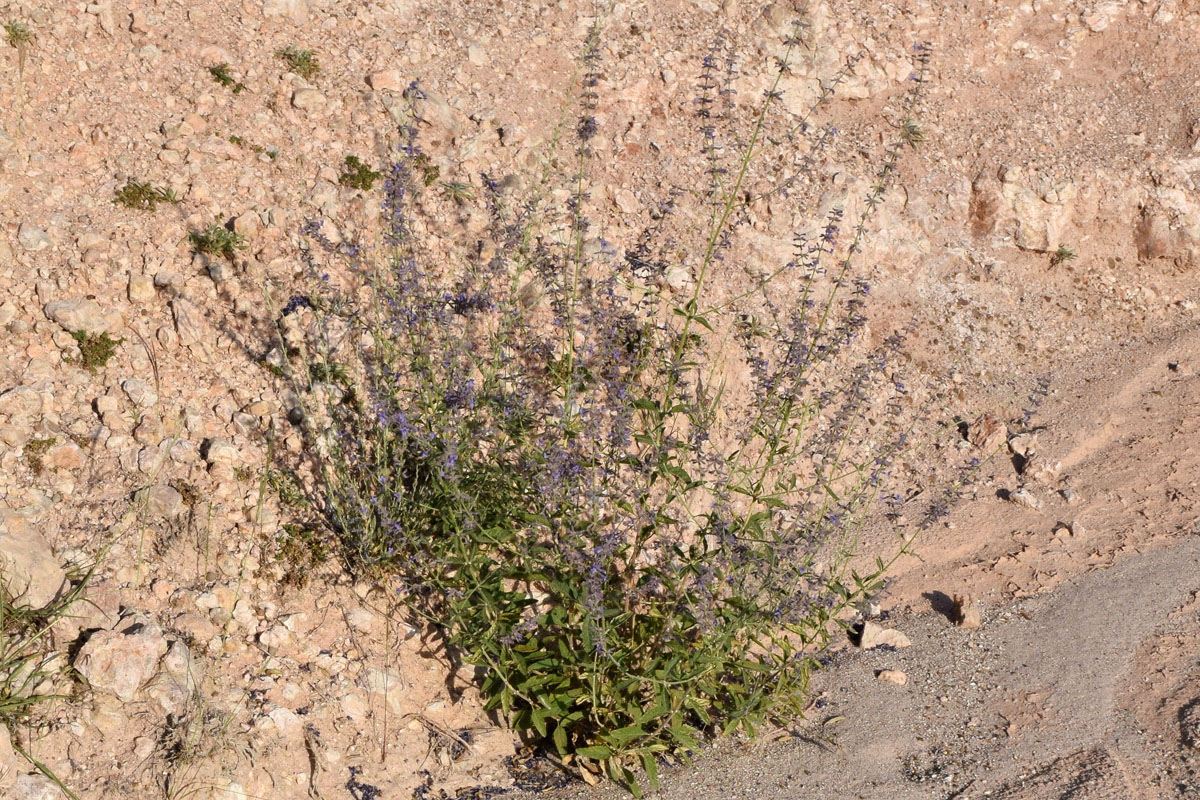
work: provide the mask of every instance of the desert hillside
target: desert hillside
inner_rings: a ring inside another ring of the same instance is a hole
[[[952,476],[951,463],[983,461],[943,519],[919,534],[851,637],[840,636],[814,681],[806,718],[753,742],[725,738],[688,765],[663,765],[662,798],[1200,798],[1200,4],[1193,0],[780,0],[624,0],[615,3],[467,0],[106,0],[98,3],[0,1],[0,568],[5,596],[27,609],[65,608],[20,663],[8,627],[0,644],[0,698],[41,697],[29,714],[1,704],[0,798],[333,798],[620,797],[620,789],[573,779],[485,712],[472,668],[452,662],[422,627],[395,610],[394,591],[347,571],[278,464],[302,450],[303,399],[282,376],[281,344],[310,321],[319,286],[351,286],[343,255],[380,242],[389,167],[414,126],[431,188],[429,249],[476,241],[488,225],[487,184],[529,193],[572,118],[589,32],[599,31],[586,71],[596,130],[586,196],[594,227],[628,243],[657,219],[680,176],[705,175],[698,104],[712,53],[736,66],[721,77],[724,122],[750,125],[797,18],[804,35],[776,98],[779,124],[802,120],[836,74],[838,84],[813,117],[829,144],[779,155],[779,173],[802,163],[795,202],[750,202],[730,260],[714,273],[727,289],[792,257],[796,232],[818,230],[834,209],[855,220],[897,135],[908,136],[857,254],[866,295],[864,341],[875,345],[900,328],[908,380],[928,393],[932,418],[959,433],[921,450],[910,475]],[[868,518],[858,558],[865,564],[896,549],[933,487],[908,485],[912,508]],[[694,252],[680,255],[648,292],[676,293],[697,281]],[[918,93],[910,79],[928,51],[928,71]],[[907,99],[920,135],[902,130]]]

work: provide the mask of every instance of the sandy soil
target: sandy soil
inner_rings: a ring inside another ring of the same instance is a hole
[[[291,398],[268,371],[273,313],[304,285],[299,230],[306,218],[322,219],[330,236],[370,236],[380,198],[337,184],[345,154],[382,163],[394,141],[401,91],[418,78],[431,97],[420,135],[445,180],[528,174],[552,132],[593,9],[590,2],[210,0],[71,4],[0,0],[0,21],[25,21],[35,36],[26,49],[0,45],[0,531],[35,528],[54,570],[105,553],[85,614],[55,632],[67,660],[91,642],[93,684],[72,679],[70,699],[15,737],[84,798],[386,796],[512,785],[513,737],[482,712],[467,670],[455,673],[423,637],[386,612],[388,595],[302,553],[282,558],[294,509],[264,483],[268,430],[287,430]],[[1200,798],[1200,103],[1200,6],[1193,0],[848,0],[809,3],[813,46],[784,95],[791,114],[846,57],[866,53],[824,115],[842,131],[807,183],[807,210],[758,206],[735,252],[773,264],[791,256],[791,232],[833,207],[855,208],[889,135],[918,40],[933,44],[932,80],[919,110],[927,141],[906,155],[863,254],[872,336],[910,325],[909,367],[945,391],[943,418],[964,423],[967,438],[948,446],[972,453],[971,432],[1020,419],[1040,378],[1049,382],[1034,438],[1004,442],[947,520],[897,566],[874,621],[907,634],[911,647],[864,651],[845,641],[819,676],[810,717],[766,744],[722,743],[664,777],[663,798]],[[699,63],[721,30],[741,56],[733,115],[749,113],[798,4],[728,0],[618,2],[603,35],[596,224],[635,233],[665,192],[659,181],[703,168],[693,119]],[[96,372],[81,368],[66,313],[122,340],[111,363]],[[192,255],[188,231],[226,222],[250,242],[232,263]],[[0,747],[0,797],[51,798],[56,793]],[[148,213],[114,205],[113,192],[132,178],[173,190],[181,201]],[[125,693],[95,666],[105,641],[119,664],[142,645],[154,654]],[[290,44],[315,50],[322,72],[305,79],[287,70],[276,53]],[[983,626],[964,631],[948,619],[954,594],[979,601]],[[440,236],[471,235],[480,219],[445,202]],[[872,524],[863,559],[895,547],[896,527]],[[615,789],[575,786],[538,796],[617,797]],[[244,92],[216,83],[208,68],[223,62]],[[877,677],[884,670],[903,672],[903,685]],[[1054,263],[1060,243],[1077,257]]]

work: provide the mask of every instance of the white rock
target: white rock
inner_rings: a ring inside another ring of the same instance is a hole
[[[328,216],[334,216],[338,210],[338,189],[336,185],[328,181],[318,180],[307,196],[307,202],[318,208]],[[327,221],[322,228],[322,232],[329,238],[330,232],[330,225]]]
[[[346,612],[346,620],[350,627],[362,633],[369,633],[373,629],[376,615],[364,608],[355,606]]]
[[[1003,170],[1000,192],[1003,199],[1002,217],[1006,226],[1011,225],[1016,243],[1020,248],[1044,252],[1052,250],[1062,242],[1063,233],[1069,226],[1078,189],[1074,184],[1046,186],[1046,179],[1036,175],[1028,175],[1020,168],[1008,167]],[[1037,184],[1036,192],[1032,184]]]
[[[132,302],[139,303],[146,303],[151,302],[155,298],[157,294],[152,277],[145,275],[131,275],[129,281],[128,292],[129,298]]]
[[[66,574],[51,549],[49,542],[20,514],[8,513],[0,516],[0,581],[6,594],[17,599],[17,603],[37,608],[44,607],[57,597],[67,586]]]
[[[62,800],[65,796],[57,785],[49,778],[39,772],[29,772],[18,775],[12,787],[12,793],[5,796],[15,800]]]
[[[107,332],[111,326],[110,320],[106,318],[100,305],[95,300],[78,299],[55,301],[45,304],[44,311],[46,316],[57,323],[69,332],[83,331],[89,334],[96,335]]]
[[[94,690],[115,695],[124,702],[131,702],[155,672],[159,661],[168,652],[168,645],[159,626],[150,617],[131,615],[120,619],[113,629],[94,632],[77,654],[73,665]]]
[[[86,230],[77,237],[77,246],[81,253],[93,250],[107,249],[109,243],[107,238],[100,234]]]
[[[308,0],[265,0],[263,7],[263,15],[269,17],[288,17],[292,22],[297,23],[303,22],[306,18],[308,13]]]
[[[327,101],[324,95],[316,89],[308,88],[302,88],[294,91],[292,98],[292,103],[294,107],[311,113],[324,109]]]
[[[266,715],[274,725],[277,732],[283,739],[297,741],[303,736],[303,724],[299,716],[293,711],[284,707],[276,707]]]
[[[268,652],[273,654],[288,649],[295,641],[295,637],[286,627],[280,624],[276,624],[258,636],[258,641]]]
[[[394,670],[373,668],[369,672],[367,678],[367,687],[371,694],[382,697],[387,703],[390,710],[395,713],[401,713],[403,708],[404,694],[404,684],[399,673]]]
[[[490,60],[487,50],[484,46],[477,44],[468,45],[468,60],[472,65],[479,66],[487,66]]]
[[[362,696],[356,693],[350,693],[341,698],[341,707],[344,714],[353,721],[360,722],[366,719],[368,707]]]
[[[144,379],[133,377],[122,382],[122,388],[133,404],[141,408],[146,408],[157,404],[159,398],[152,385]]]
[[[17,755],[13,749],[8,731],[4,726],[0,726],[0,786],[12,785],[20,763]]]
[[[888,646],[898,648],[910,647],[911,642],[906,635],[896,629],[885,629],[873,622],[865,622],[859,640],[859,646],[863,649],[871,649],[882,646]]]
[[[208,441],[204,454],[206,460],[210,465],[219,464],[233,464],[238,458],[238,450],[235,445],[226,438],[215,438]]]
[[[1026,489],[1022,488],[1011,494],[1010,499],[1017,504],[1032,509],[1036,510],[1041,508],[1042,504],[1040,499]]]
[[[681,267],[676,266],[668,269],[664,277],[664,280],[668,288],[673,292],[678,293],[682,293],[691,285],[692,277],[689,271]]]
[[[1080,15],[1081,22],[1091,31],[1099,33],[1107,29],[1111,24],[1113,20],[1127,0],[1105,0],[1088,9],[1083,10]]]
[[[139,490],[135,495],[135,501],[140,504],[144,502],[146,511],[151,517],[160,518],[175,518],[184,512],[184,505],[182,495],[175,489],[168,485],[157,485]]]
[[[65,470],[76,469],[82,466],[84,462],[82,450],[72,440],[53,445],[47,451],[43,459],[44,467],[54,470]]]
[[[614,203],[622,213],[631,215],[637,212],[640,207],[639,201],[631,190],[625,188],[616,191],[613,196]]]
[[[953,621],[956,626],[969,630],[977,629],[983,625],[979,601],[970,595],[957,595],[953,595]]]
[[[0,394],[0,415],[25,417],[41,413],[43,409],[43,395],[31,386],[16,386]]]
[[[205,330],[202,311],[195,304],[183,297],[176,297],[171,302],[171,310],[177,333],[184,344],[192,345],[201,344],[205,339]]]
[[[173,641],[162,660],[160,669],[145,687],[146,696],[158,703],[165,713],[170,714],[178,713],[186,708],[197,689],[197,669],[189,649],[181,641]]]
[[[371,73],[368,77],[368,82],[371,87],[377,91],[401,92],[408,86],[400,70],[392,69],[386,69]]]
[[[217,45],[210,45],[202,48],[199,52],[199,56],[201,60],[205,65],[214,66],[221,64],[229,64],[234,62],[234,56],[226,49]]]
[[[234,219],[233,225],[233,229],[235,233],[247,239],[252,239],[257,236],[261,228],[261,219],[258,213],[254,211],[247,211]]]
[[[48,234],[40,228],[30,223],[26,222],[21,224],[18,230],[18,242],[24,249],[36,252],[47,248],[51,246],[52,242]]]
[[[1038,443],[1037,434],[1019,434],[1009,439],[1009,446],[1012,453],[1019,456],[1026,457],[1030,457],[1037,451]]]

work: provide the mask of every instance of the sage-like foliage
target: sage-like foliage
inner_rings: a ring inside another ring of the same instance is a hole
[[[719,41],[698,69],[698,129],[707,178],[700,190],[665,193],[643,232],[619,244],[597,230],[589,194],[602,74],[598,27],[583,48],[577,123],[554,150],[568,197],[560,203],[535,176],[525,197],[485,174],[478,195],[458,193],[455,207],[477,201],[487,212],[487,230],[452,255],[425,242],[431,164],[411,127],[385,175],[382,241],[377,249],[330,241],[315,222],[306,227],[315,257],[344,257],[356,291],[339,293],[325,285],[281,309],[290,371],[305,399],[304,424],[321,506],[354,569],[390,582],[403,602],[437,631],[457,657],[480,669],[482,695],[517,728],[544,738],[581,773],[604,772],[637,793],[643,780],[655,785],[661,757],[691,753],[706,736],[757,729],[802,713],[811,672],[846,611],[880,587],[887,562],[862,576],[849,568],[861,521],[908,444],[913,417],[899,369],[903,331],[869,347],[863,340],[870,287],[855,269],[870,222],[904,151],[923,135],[913,119],[930,52],[919,45],[896,133],[857,212],[834,209],[796,236],[789,263],[758,265],[738,287],[722,284],[755,201],[787,202],[838,133],[812,122],[845,74],[824,81],[811,114],[798,122],[779,109],[782,85],[807,34],[801,23],[782,45],[774,81],[750,119],[738,121],[727,46]],[[758,162],[783,151],[791,168],[762,182]],[[703,227],[685,246],[684,207]],[[419,103],[423,90],[415,83],[405,95]]]

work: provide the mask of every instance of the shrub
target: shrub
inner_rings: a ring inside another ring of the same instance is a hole
[[[155,211],[160,202],[175,204],[180,202],[173,190],[154,186],[148,182],[141,182],[130,178],[125,185],[115,191],[114,203],[115,202],[128,208]]]
[[[922,132],[910,117],[920,94],[929,50],[920,45],[899,131],[845,237],[837,208],[809,235],[797,231],[795,259],[763,272],[750,265],[737,285],[716,280],[735,268],[736,238],[758,200],[785,201],[797,178],[758,164],[773,143],[791,143],[801,155],[798,176],[806,174],[836,131],[795,124],[778,110],[779,87],[805,31],[798,25],[748,132],[739,132],[720,46],[705,61],[698,104],[708,192],[670,194],[653,210],[651,226],[630,240],[621,259],[610,240],[591,232],[587,184],[600,79],[597,31],[588,40],[567,200],[559,205],[541,185],[523,203],[510,204],[502,186],[484,175],[482,198],[491,221],[482,243],[448,259],[445,239],[426,247],[438,200],[412,128],[385,180],[385,255],[372,261],[356,243],[332,244],[313,222],[304,231],[327,252],[348,258],[357,284],[339,293],[326,281],[319,295],[293,297],[281,313],[282,351],[322,368],[288,368],[306,398],[304,421],[320,505],[355,570],[395,582],[408,609],[437,628],[450,649],[479,669],[482,695],[519,730],[547,740],[585,778],[601,771],[639,793],[638,769],[654,785],[660,758],[688,754],[708,735],[755,731],[803,712],[810,672],[848,612],[880,587],[889,561],[861,575],[850,566],[861,521],[907,443],[913,421],[897,366],[904,337],[893,334],[874,347],[864,339],[866,283],[853,274],[853,262],[905,145],[919,144]],[[842,74],[823,84],[816,106],[829,99]],[[683,239],[695,218],[708,220],[696,240]],[[343,380],[329,380],[334,362],[344,364]],[[784,283],[800,288],[781,300]]]
[[[1077,258],[1077,251],[1064,244],[1059,244],[1056,250],[1051,254],[1050,265],[1051,268],[1073,261]]]
[[[82,366],[90,371],[95,371],[104,368],[115,353],[116,347],[122,343],[125,339],[114,339],[105,332],[98,334],[91,334],[85,331],[75,331],[70,334],[75,340],[80,351],[79,362]]]
[[[24,23],[15,20],[11,20],[3,25],[6,41],[8,45],[17,49],[18,53],[18,77],[23,80],[23,76],[28,49],[34,38],[32,30]]]
[[[230,88],[233,94],[239,94],[247,89],[246,85],[236,80],[230,71],[229,65],[225,63],[220,64],[208,67],[208,71],[213,80],[226,88]]]
[[[55,436],[46,438],[32,439],[24,445],[24,458],[27,465],[36,476],[42,476],[45,467],[44,459],[49,450],[56,442]]]
[[[5,36],[7,42],[11,47],[21,48],[27,45],[32,41],[33,37],[31,29],[25,24],[17,21],[10,21],[4,24]]]
[[[376,180],[380,177],[380,172],[373,170],[354,155],[347,155],[344,160],[343,170],[339,178],[339,184],[364,191],[368,191],[372,189]]]
[[[201,231],[192,231],[189,235],[189,240],[196,252],[204,254],[221,256],[232,261],[237,250],[244,249],[246,245],[244,237],[222,225],[214,224]]]
[[[319,63],[312,49],[300,49],[290,45],[285,48],[278,50],[275,55],[284,61],[289,71],[308,80],[320,71]]]

